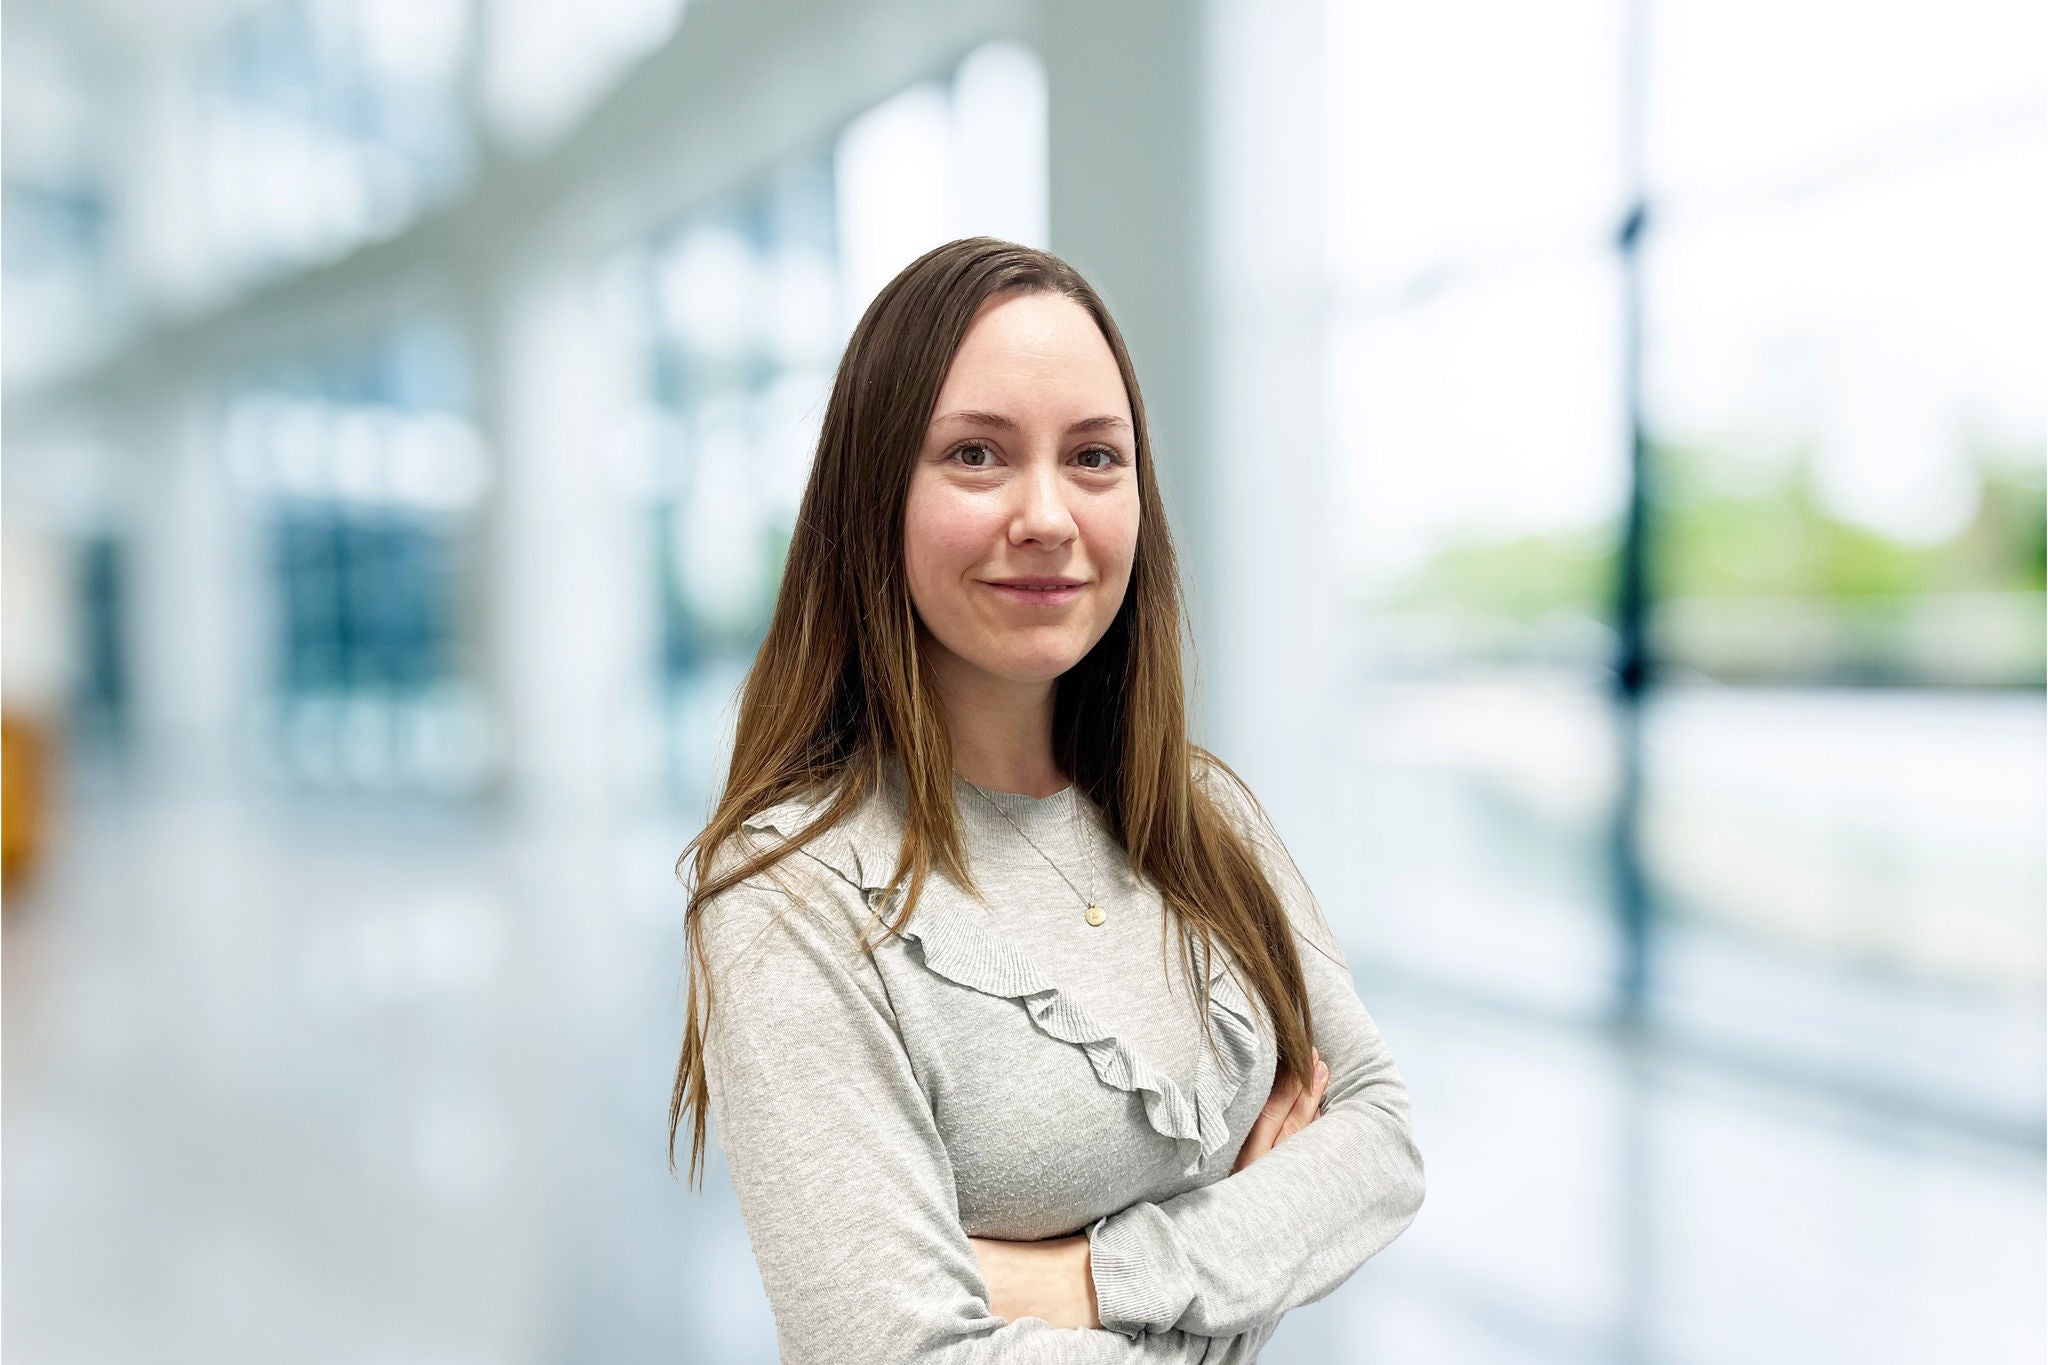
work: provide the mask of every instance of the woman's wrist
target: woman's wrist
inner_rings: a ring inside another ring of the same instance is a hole
[[[1063,1328],[1087,1330],[1101,1328],[1092,1272],[1091,1244],[1086,1233],[1026,1243],[970,1237],[989,1294],[992,1313],[1010,1322],[1029,1315]]]
[[[1081,1289],[1080,1303],[1084,1327],[1091,1329],[1101,1328],[1096,1291],[1092,1275],[1092,1250],[1090,1237],[1085,1232],[1072,1238],[1078,1250],[1078,1278]]]

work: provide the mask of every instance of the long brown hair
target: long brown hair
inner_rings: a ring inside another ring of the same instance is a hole
[[[1282,903],[1250,846],[1195,773],[1202,762],[1237,785],[1231,800],[1257,802],[1229,766],[1189,739],[1182,671],[1185,604],[1180,572],[1155,474],[1139,385],[1120,332],[1096,291],[1070,265],[1049,253],[985,236],[947,242],[912,261],[875,296],[851,335],[836,373],[770,623],[741,689],[732,759],[714,815],[677,861],[678,877],[695,848],[694,887],[687,904],[688,1020],[669,1115],[669,1165],[683,1115],[692,1115],[690,1182],[695,1183],[705,1142],[708,1095],[704,1056],[713,989],[702,963],[700,905],[728,887],[758,874],[850,815],[880,786],[887,755],[903,758],[907,803],[903,843],[891,884],[910,883],[892,934],[908,921],[934,865],[976,894],[957,823],[952,743],[933,677],[917,643],[917,622],[904,571],[904,512],[911,475],[951,361],[979,307],[993,296],[1014,292],[1064,295],[1089,311],[1116,358],[1133,416],[1140,509],[1137,543],[1125,601],[1099,643],[1056,682],[1053,740],[1057,765],[1101,810],[1127,851],[1132,870],[1154,883],[1191,943],[1221,941],[1276,1025],[1280,1071],[1308,1083],[1313,1030],[1302,970]],[[807,829],[713,879],[714,864],[745,821],[772,805],[822,790],[836,797]]]

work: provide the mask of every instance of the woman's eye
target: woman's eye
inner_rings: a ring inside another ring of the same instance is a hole
[[[949,457],[960,461],[964,467],[972,469],[986,469],[992,467],[990,463],[970,459],[970,455],[977,453],[984,456],[992,456],[992,450],[985,443],[971,442],[952,449]],[[1076,457],[1084,459],[1089,456],[1098,455],[1104,457],[1103,462],[1083,466],[1098,472],[1114,468],[1127,462],[1112,448],[1098,446],[1085,449]]]

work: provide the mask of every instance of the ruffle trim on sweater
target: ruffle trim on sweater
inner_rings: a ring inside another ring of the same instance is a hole
[[[1217,1047],[1198,1046],[1195,1083],[1191,1091],[1143,1059],[1125,1041],[1101,1025],[1036,962],[983,917],[972,902],[955,903],[929,883],[917,909],[900,933],[926,968],[952,983],[993,997],[1017,1000],[1041,1033],[1082,1050],[1101,1083],[1141,1097],[1147,1119],[1153,1130],[1179,1144],[1184,1176],[1194,1177],[1231,1138],[1228,1111],[1258,1059],[1259,1039],[1254,1009],[1218,947],[1211,954],[1208,995],[1210,1027]],[[859,889],[870,908],[891,919],[904,892],[880,884],[895,862],[894,832],[880,828],[865,809],[801,849]],[[745,821],[745,828],[772,830],[788,840],[807,826],[819,807],[794,799],[772,807]]]

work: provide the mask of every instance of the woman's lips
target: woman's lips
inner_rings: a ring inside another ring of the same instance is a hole
[[[1066,604],[1074,600],[1086,585],[1077,584],[1056,588],[1028,588],[996,583],[986,583],[1005,598],[1028,606],[1047,607]]]

